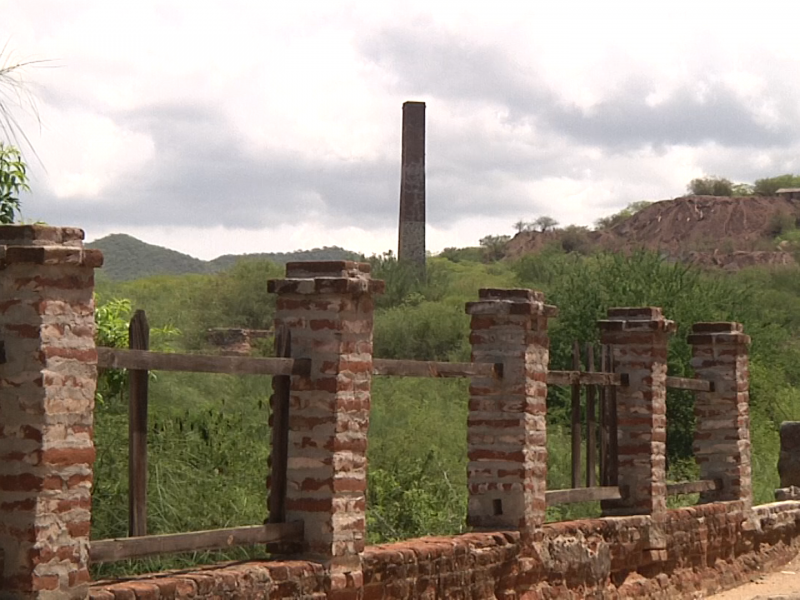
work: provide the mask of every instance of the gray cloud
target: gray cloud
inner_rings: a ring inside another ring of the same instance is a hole
[[[705,72],[701,65],[696,66],[695,81],[688,81],[663,102],[650,107],[646,98],[657,89],[655,82],[645,73],[635,73],[602,102],[586,111],[562,99],[519,57],[497,47],[478,44],[447,31],[429,27],[420,29],[390,28],[362,40],[360,46],[363,57],[391,73],[396,79],[398,88],[406,93],[431,96],[452,102],[488,102],[506,110],[511,120],[529,120],[554,135],[565,136],[579,143],[603,147],[611,151],[625,151],[645,146],[694,145],[713,141],[724,145],[770,147],[791,142],[798,134],[796,103],[780,102],[783,127],[771,127],[759,122],[752,107],[733,90],[714,79],[714,72]],[[781,80],[776,78],[775,89],[780,89]],[[702,84],[705,93],[697,94]]]
[[[164,105],[145,108],[115,116],[117,123],[129,130],[150,136],[155,146],[155,158],[134,173],[115,181],[113,191],[101,201],[90,197],[72,197],[69,202],[42,195],[30,202],[28,212],[46,213],[48,219],[57,222],[73,220],[77,215],[85,225],[151,225],[178,224],[190,226],[222,225],[228,227],[259,228],[301,221],[315,215],[337,227],[356,220],[365,225],[385,224],[390,215],[395,217],[399,167],[381,160],[352,162],[308,158],[280,150],[249,153],[231,124],[210,107]]]

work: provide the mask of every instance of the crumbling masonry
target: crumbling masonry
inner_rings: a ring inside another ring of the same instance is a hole
[[[604,519],[544,524],[547,455],[545,422],[548,358],[547,321],[557,313],[539,292],[527,290],[481,290],[478,301],[468,304],[474,360],[502,365],[502,378],[473,378],[470,388],[468,431],[468,521],[474,532],[365,548],[366,453],[372,367],[372,297],[382,286],[370,278],[368,265],[349,262],[288,264],[286,278],[270,284],[278,299],[277,323],[292,329],[292,356],[310,361],[310,373],[291,377],[287,517],[305,521],[305,553],[287,559],[233,564],[115,582],[89,583],[88,560],[93,449],[92,420],[97,358],[93,342],[92,270],[103,262],[99,253],[83,249],[81,230],[36,226],[0,226],[0,491],[0,599],[9,599],[270,598],[343,599],[458,598],[692,598],[743,583],[754,571],[786,562],[800,545],[800,501],[792,500],[753,507],[750,481],[747,356],[748,339],[738,323],[697,323],[690,338],[696,376],[713,381],[713,391],[697,393],[698,424],[694,444],[702,478],[722,483],[691,508],[667,509],[664,477],[666,342],[674,327],[656,308],[613,309],[600,324],[603,341],[612,345],[616,371],[629,382],[618,391],[619,480],[624,499],[603,502]]]

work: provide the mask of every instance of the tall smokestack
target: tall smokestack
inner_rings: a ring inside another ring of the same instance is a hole
[[[426,256],[425,227],[426,219],[425,180],[425,103],[410,101],[403,103],[402,149],[398,259],[419,265],[424,272]]]

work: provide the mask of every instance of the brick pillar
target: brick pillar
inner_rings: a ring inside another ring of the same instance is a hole
[[[629,384],[616,388],[617,416],[618,482],[625,497],[622,501],[602,501],[604,515],[645,514],[657,514],[666,511],[666,396],[667,350],[669,336],[675,330],[674,322],[664,319],[660,308],[647,307],[643,308],[609,308],[607,320],[599,321],[602,344],[610,345],[615,372],[626,377]]]
[[[75,599],[88,597],[88,562],[92,468],[95,455],[93,443],[93,413],[96,382],[96,352],[94,342],[93,269],[102,265],[102,254],[96,250],[83,250],[81,229],[27,226],[0,226],[0,339],[4,351],[0,355],[0,552],[3,561],[0,576],[0,599]]]
[[[466,311],[471,317],[472,361],[478,363],[501,363],[502,377],[473,377],[471,382],[468,424],[468,525],[479,528],[503,528],[520,529],[526,538],[544,522],[547,467],[546,429],[546,406],[549,341],[547,333],[547,319],[557,314],[556,308],[545,304],[543,293],[525,289],[508,290],[480,289],[479,301],[467,303]]]
[[[698,323],[694,325],[689,339],[693,352],[691,363],[697,377],[712,381],[714,385],[714,392],[697,392],[695,396],[695,409],[696,421],[694,441],[694,452],[699,465],[701,479],[721,479],[722,490],[701,493],[701,502],[729,500],[743,500],[749,508],[752,503],[749,418],[749,382],[748,347],[750,340],[739,323],[725,322],[721,323]]]
[[[288,464],[286,521],[301,520],[305,523],[306,551],[329,564],[335,573],[360,569],[359,553],[363,550],[365,531],[366,455],[372,366],[373,294],[383,292],[383,282],[370,279],[368,264],[345,261],[297,262],[286,264],[286,279],[269,281],[270,291],[278,294],[275,325],[289,327],[291,337],[291,355],[296,358],[310,359],[311,369],[309,376],[292,376],[289,416]]]

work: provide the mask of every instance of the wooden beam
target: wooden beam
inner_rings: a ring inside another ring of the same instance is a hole
[[[594,487],[597,485],[596,476],[597,454],[597,437],[596,433],[597,429],[596,410],[596,386],[588,386],[586,394],[587,434],[586,459],[586,487]],[[595,371],[594,345],[590,343],[586,343],[587,361],[587,369],[590,373]]]
[[[619,374],[607,372],[593,372],[595,373],[576,371],[549,371],[547,375],[547,385],[588,385],[611,386],[619,386],[626,385],[623,376]]]
[[[482,377],[495,378],[502,377],[502,364],[484,363],[464,363],[433,361],[401,360],[389,359],[373,359],[373,375],[382,376],[402,376],[443,378],[466,377]]]
[[[237,375],[253,374],[258,375],[304,375],[309,372],[310,364],[307,359],[275,358],[242,357],[151,352],[140,350],[128,350],[98,347],[98,366],[102,368],[119,368],[130,369],[218,373]]]
[[[147,447],[148,415],[148,390],[149,374],[147,370],[129,370],[129,432],[128,475],[129,479],[128,508],[128,536],[145,536],[147,532],[147,488],[148,464]],[[129,324],[129,348],[146,352],[149,348],[149,325],[144,310],[136,310]]]
[[[706,392],[714,392],[714,385],[712,381],[697,379],[680,377],[668,376],[666,379],[666,387],[676,389]]]
[[[669,483],[666,485],[667,491],[667,495],[675,495],[682,494],[699,493],[707,491],[713,491],[721,489],[723,483],[719,480],[701,480],[697,481],[676,483]]]
[[[272,378],[273,393],[271,399],[271,454],[269,459],[270,475],[268,503],[270,523],[285,523],[285,504],[287,488],[289,421],[289,410],[291,386],[291,376],[279,375]],[[276,355],[283,358],[289,358],[291,354],[291,331],[284,325],[276,329],[275,342]]]
[[[581,385],[576,382],[571,385],[571,480],[572,488],[578,488],[580,484],[581,458],[582,425],[581,418]],[[580,372],[581,368],[580,343],[576,340],[573,344],[573,368],[576,372]]]
[[[93,563],[111,562],[152,555],[185,552],[226,549],[237,546],[275,543],[302,542],[304,534],[303,521],[298,521],[290,523],[272,524],[185,533],[158,535],[130,538],[110,539],[90,542],[89,555]]]
[[[605,486],[603,487],[581,488],[558,490],[549,490],[545,492],[546,505],[550,506],[558,504],[605,500],[621,500],[622,496],[618,487],[614,486]]]

